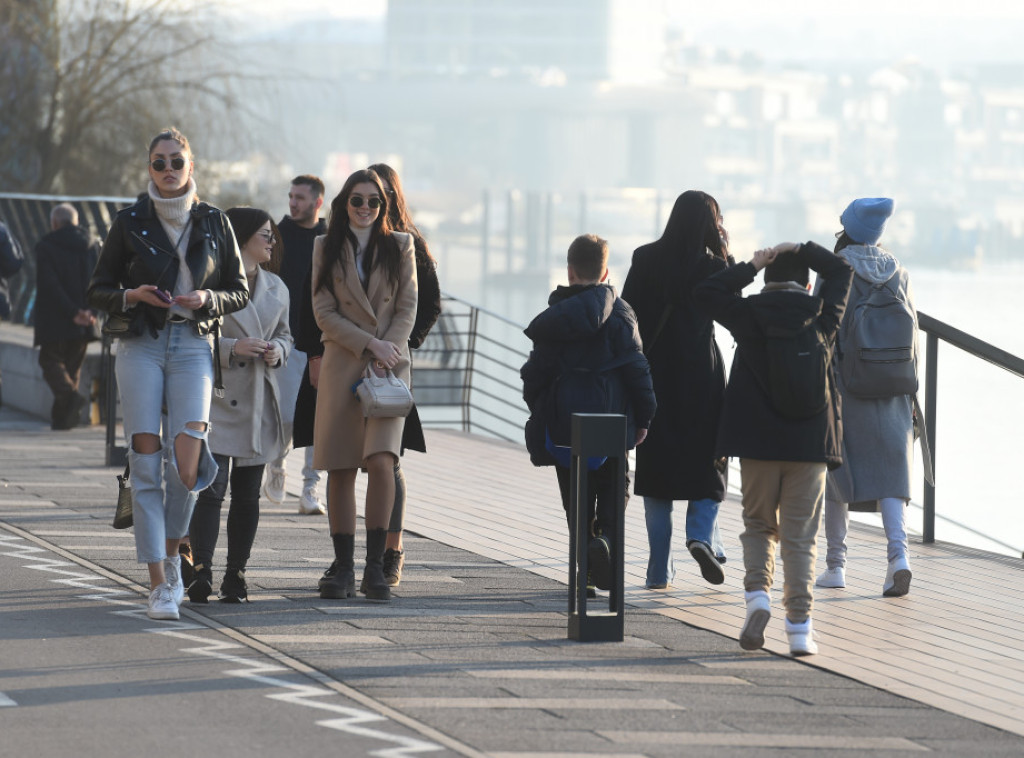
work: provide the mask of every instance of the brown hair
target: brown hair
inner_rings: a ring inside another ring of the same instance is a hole
[[[322,180],[317,176],[310,174],[304,174],[295,177],[291,182],[292,185],[302,185],[309,186],[313,192],[314,196],[317,198],[323,197],[325,193],[325,186]]]
[[[567,260],[568,264],[574,271],[578,278],[588,281],[600,281],[606,269],[609,257],[609,246],[607,241],[593,234],[584,234],[575,238],[568,248]]]
[[[187,138],[176,128],[172,126],[165,129],[155,136],[151,141],[149,148],[149,154],[151,154],[159,142],[166,140],[172,140],[177,142],[183,147],[183,152],[187,153],[190,157],[193,155]]]
[[[345,241],[349,242],[354,250],[358,247],[358,241],[348,225],[348,201],[356,184],[369,183],[375,185],[382,203],[372,229],[365,253],[367,274],[378,267],[383,267],[389,284],[396,285],[400,276],[401,260],[398,245],[392,235],[393,229],[389,217],[389,203],[380,178],[376,172],[365,168],[350,175],[339,193],[332,201],[327,233],[323,244],[324,258],[322,267],[314,287],[314,293],[329,285],[334,266],[337,262],[345,273],[345,260],[341,254]]]
[[[260,264],[262,268],[276,274],[279,273],[283,250],[283,242],[278,228],[269,213],[261,209],[249,207],[232,207],[225,212],[232,226],[239,248],[243,248],[262,226],[269,221],[275,239],[272,248],[272,253],[270,261]]]

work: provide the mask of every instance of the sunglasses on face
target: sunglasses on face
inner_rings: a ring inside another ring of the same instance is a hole
[[[163,172],[168,166],[168,162],[162,158],[157,158],[150,163],[150,164],[154,171],[159,172]],[[180,157],[174,157],[170,159],[170,169],[177,171],[183,169],[186,162],[184,158]]]
[[[358,195],[350,196],[349,203],[352,207],[357,208],[362,207],[364,203],[364,198]],[[367,206],[371,209],[378,209],[381,205],[381,200],[377,197],[372,197],[365,199]]]

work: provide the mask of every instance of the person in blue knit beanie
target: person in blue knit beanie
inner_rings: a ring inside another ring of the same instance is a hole
[[[914,439],[914,395],[898,394],[887,397],[865,397],[854,393],[846,385],[842,368],[844,345],[848,344],[855,315],[875,288],[885,287],[907,304],[916,324],[916,310],[908,272],[892,254],[878,245],[886,224],[895,209],[891,198],[861,198],[850,203],[840,216],[843,228],[834,251],[852,266],[855,274],[839,334],[839,369],[837,375],[843,410],[843,466],[828,474],[824,512],[827,546],[825,571],[817,578],[816,586],[830,588],[845,588],[849,510],[880,512],[887,540],[887,568],[882,587],[883,597],[898,597],[908,594],[912,575],[909,562],[906,526],[906,505],[910,498]],[[911,352],[915,364],[920,360],[915,339]]]
[[[892,215],[894,208],[894,201],[889,198],[861,198],[851,202],[843,212],[840,218],[845,232],[854,242],[864,245],[876,245],[881,237],[888,219]]]

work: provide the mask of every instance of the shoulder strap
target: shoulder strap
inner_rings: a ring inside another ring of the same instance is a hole
[[[650,342],[644,346],[644,354],[648,355],[653,348],[661,334],[674,307],[675,303],[670,300],[666,305],[661,317]]]

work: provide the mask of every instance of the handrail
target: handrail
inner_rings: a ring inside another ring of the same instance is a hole
[[[1024,379],[1024,359],[1007,352],[928,315],[918,311],[918,326],[926,335],[925,398],[925,431],[932,460],[933,472],[937,470],[936,452],[938,349],[940,339],[962,350],[975,357],[986,361]],[[924,482],[923,520],[922,541],[929,544],[935,542],[935,486],[934,481],[937,477],[933,476],[933,483]]]

